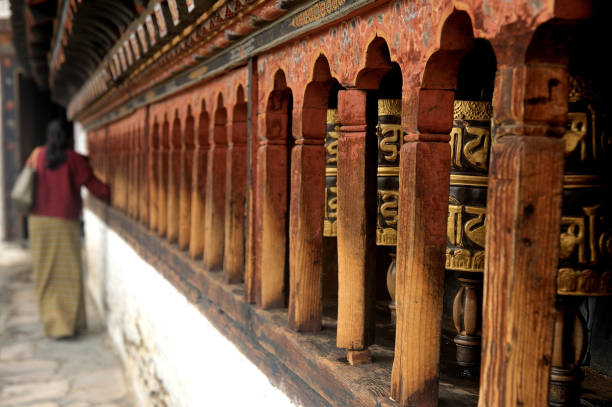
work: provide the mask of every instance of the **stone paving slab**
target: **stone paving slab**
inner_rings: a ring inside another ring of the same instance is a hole
[[[103,323],[91,301],[87,301],[88,331],[75,339],[53,340],[45,338],[38,316],[32,279],[31,259],[28,252],[18,245],[0,242],[0,407],[133,407],[133,403],[120,362],[112,350],[110,340],[106,334]]]

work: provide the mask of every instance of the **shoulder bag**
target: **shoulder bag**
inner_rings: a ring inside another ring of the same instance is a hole
[[[40,149],[38,146],[32,153],[30,158],[18,176],[12,189],[10,196],[14,207],[17,212],[21,214],[27,215],[34,205],[36,192],[36,164]]]

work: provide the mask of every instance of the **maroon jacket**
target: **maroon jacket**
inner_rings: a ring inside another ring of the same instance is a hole
[[[54,169],[50,169],[45,167],[46,155],[46,147],[42,147],[39,151],[36,164],[37,188],[34,209],[29,213],[36,215],[62,218],[75,220],[80,218],[82,203],[80,192],[80,186],[86,186],[93,195],[105,201],[109,200],[110,188],[99,180],[94,174],[86,157],[77,153],[71,149],[66,149],[66,161]]]

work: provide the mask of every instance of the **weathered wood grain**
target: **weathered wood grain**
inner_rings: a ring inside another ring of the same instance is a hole
[[[322,249],[323,239],[324,196],[325,184],[325,155],[323,140],[309,140],[309,142],[319,144],[298,144],[293,148],[292,155],[290,215],[290,244],[289,255],[290,259],[289,326],[296,331],[315,331],[321,329],[323,253]]]
[[[403,406],[438,406],[439,359],[445,271],[444,266],[444,252],[446,240],[446,226],[450,173],[450,148],[447,142],[427,142],[417,140],[406,142],[402,147],[401,153],[396,285],[396,309],[397,317],[394,361],[391,382],[391,397]]]
[[[223,267],[224,239],[224,234],[225,230],[224,221],[226,168],[227,164],[226,160],[227,146],[222,144],[214,144],[208,152],[208,160],[206,198],[204,222],[204,253],[203,258],[205,267],[209,270],[219,270]]]
[[[147,177],[149,188],[148,192],[149,200],[149,226],[150,230],[157,232],[159,227],[158,223],[159,213],[158,207],[159,199],[159,192],[160,156],[160,141],[159,126],[155,122],[150,133],[149,144],[147,168]]]
[[[516,406],[544,407],[548,405],[548,385],[551,365],[555,298],[562,194],[563,150],[562,140],[535,136],[503,136],[493,145],[487,202],[487,252],[484,287],[483,312],[483,338],[480,407],[497,406],[503,407]]]
[[[181,125],[177,117],[174,121],[170,138],[169,147],[168,180],[167,213],[167,237],[170,242],[174,243],[178,241],[180,217],[179,219],[180,189],[182,172],[181,163],[181,138],[182,136]]]
[[[242,283],[245,258],[245,211],[247,159],[246,142],[247,123],[244,117],[239,120],[235,120],[231,125],[231,136],[232,140],[227,150],[226,158],[228,170],[226,175],[225,212],[225,237],[223,261],[223,269],[228,283]]]
[[[338,108],[341,125],[338,149],[338,173],[337,177],[338,195],[338,224],[337,228],[338,254],[338,317],[337,346],[350,350],[364,350],[373,342],[374,330],[375,254],[375,208],[372,212],[376,197],[375,170],[368,165],[366,110],[366,92],[359,90],[345,90],[338,93]]]
[[[169,126],[166,120],[164,122],[161,129],[161,137],[160,139],[158,177],[159,183],[157,199],[158,197],[158,234],[161,236],[166,236],[167,231],[168,207],[168,183],[169,179],[168,175],[169,159]]]
[[[259,212],[256,216],[257,221],[256,240],[258,254],[256,271],[259,275],[261,297],[259,305],[265,309],[285,307],[285,280],[287,225],[287,159],[287,148],[284,140],[275,140],[276,144],[270,144],[270,140],[260,147],[257,155],[258,187],[257,197],[259,201],[257,208]]]
[[[191,196],[192,192],[192,180],[194,153],[194,128],[193,119],[190,115],[186,120],[181,145],[180,170],[179,207],[179,218],[178,245],[181,250],[187,250],[189,247],[189,240],[191,236],[191,212],[192,200]]]

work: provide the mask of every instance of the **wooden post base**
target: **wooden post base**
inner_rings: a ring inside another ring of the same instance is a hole
[[[371,355],[368,349],[363,350],[347,350],[347,357],[348,361],[351,366],[357,366],[371,363],[372,361]]]

